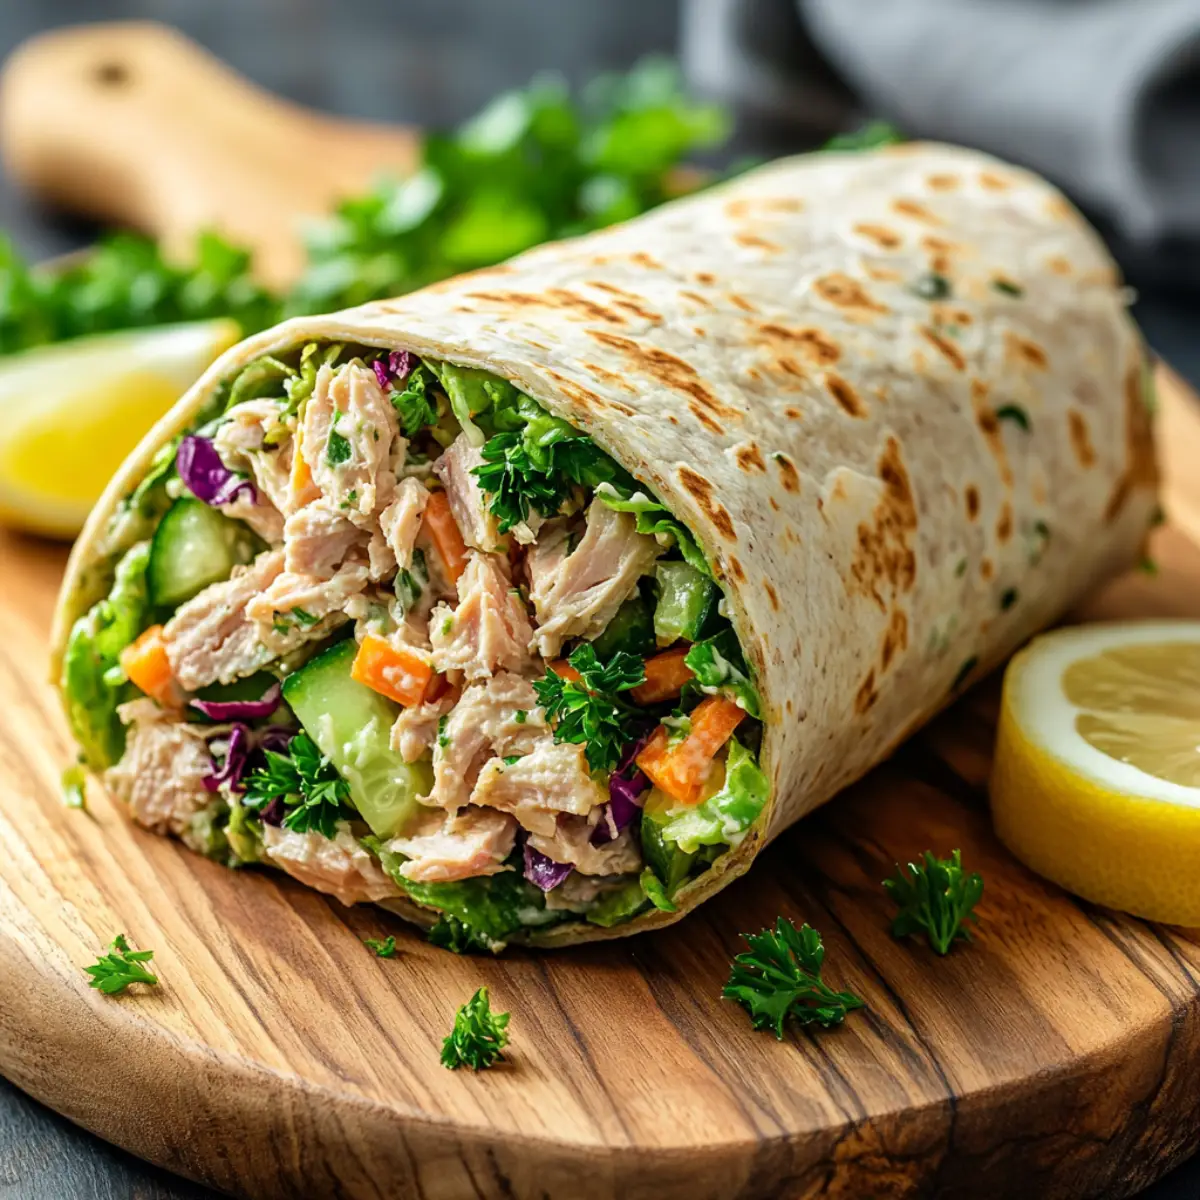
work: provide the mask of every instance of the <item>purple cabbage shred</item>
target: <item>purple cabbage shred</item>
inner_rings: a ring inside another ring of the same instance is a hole
[[[288,809],[282,797],[277,797],[261,809],[258,815],[264,824],[277,827],[281,826]]]
[[[380,387],[386,390],[403,383],[412,372],[416,364],[415,356],[407,351],[392,351],[388,353],[386,365],[382,357],[373,362],[373,368]]]
[[[560,864],[535,849],[526,841],[524,847],[524,877],[544,892],[549,892],[563,882],[573,869],[572,864]]]
[[[224,465],[212,440],[194,435],[188,435],[181,440],[176,455],[176,466],[181,479],[192,494],[206,504],[216,507],[231,504],[243,495],[252,503],[257,503],[257,492],[252,482],[239,476]]]
[[[278,708],[281,697],[281,685],[277,682],[270,685],[258,701],[210,701],[194,699],[189,704],[209,718],[218,721],[243,721],[259,719],[269,716]]]
[[[589,842],[594,846],[603,845],[615,839],[622,831],[630,826],[642,808],[641,798],[650,787],[650,780],[635,764],[636,755],[643,749],[650,736],[649,729],[626,748],[616,769],[609,779],[610,800],[601,814],[601,818],[593,830]]]
[[[227,741],[223,761],[218,765],[216,757],[212,755],[212,768],[202,781],[204,788],[210,792],[216,792],[224,784],[228,784],[232,791],[239,792],[243,790],[241,782],[252,747],[249,727],[240,722],[233,725],[227,736],[221,735]]]

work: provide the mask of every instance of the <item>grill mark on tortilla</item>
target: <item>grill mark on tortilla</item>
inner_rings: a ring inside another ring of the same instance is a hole
[[[547,374],[555,381],[559,388],[568,398],[573,400],[582,407],[587,408],[598,407],[603,408],[608,406],[608,402],[596,393],[553,370],[548,370]]]
[[[717,434],[723,433],[723,427],[707,413],[700,405],[693,401],[688,401],[689,410],[699,423],[711,432]]]
[[[837,307],[849,310],[857,310],[874,314],[888,312],[888,308],[870,296],[860,281],[842,272],[835,272],[818,278],[813,281],[813,290],[825,301]]]
[[[467,298],[481,300],[507,307],[533,307],[574,311],[586,318],[611,324],[622,325],[627,323],[625,317],[594,301],[563,288],[550,288],[542,292],[534,293],[512,291],[508,292],[467,292]]]
[[[1142,394],[1142,364],[1139,358],[1127,371],[1125,382],[1125,433],[1126,467],[1115,486],[1106,507],[1105,520],[1108,524],[1117,518],[1134,489],[1157,486],[1159,474],[1154,448],[1151,418]]]
[[[852,227],[854,232],[874,242],[883,248],[889,250],[899,248],[904,240],[900,234],[886,226],[864,222],[860,222]]]
[[[1005,341],[1007,354],[1030,366],[1040,370],[1045,370],[1049,361],[1045,350],[1036,343],[1009,330],[1005,336]]]
[[[993,408],[987,403],[988,387],[984,382],[974,378],[971,383],[971,396],[976,415],[976,420],[992,454],[996,459],[1000,477],[1005,486],[1011,488],[1013,481],[1013,473],[1007,457],[1007,453],[999,420],[996,416]]]
[[[769,254],[782,253],[783,247],[756,234],[743,233],[733,235],[733,241],[746,248],[759,249]]]
[[[788,407],[784,409],[784,414],[788,419],[799,420],[803,419],[803,414],[801,410],[795,407]]]
[[[736,450],[735,455],[738,466],[744,471],[756,470],[760,473],[766,473],[766,466],[759,447],[756,442],[750,442],[741,446]]]
[[[819,329],[811,327],[793,328],[773,322],[764,322],[755,325],[754,329],[770,342],[780,342],[797,347],[817,365],[830,365],[839,361],[841,354],[841,348],[831,337]]]
[[[969,520],[973,521],[977,518],[980,508],[980,495],[978,489],[975,485],[971,484],[966,487],[964,495],[967,515]]]
[[[699,272],[693,277],[700,283],[706,285],[712,285],[716,280],[715,275],[709,272]]]
[[[679,295],[683,298],[689,300],[693,303],[702,308],[709,309],[713,307],[710,301],[703,296],[693,291],[687,290],[680,290]]]
[[[991,171],[981,171],[978,177],[979,184],[986,190],[997,191],[1006,191],[1011,189],[1012,183],[1005,178]]]
[[[777,591],[773,585],[769,580],[764,579],[764,588],[771,606],[774,611],[779,611],[780,605]]]
[[[768,497],[768,502],[773,511],[777,512],[781,510],[778,502],[776,501],[774,497]]]
[[[893,609],[887,630],[885,631],[881,653],[881,673],[885,673],[889,668],[896,653],[904,650],[908,643],[908,624],[907,615],[903,609],[898,607]]]
[[[994,575],[994,566],[990,558],[985,557],[981,562],[980,573],[982,578],[986,581],[991,581]]]
[[[1064,276],[1069,275],[1073,273],[1073,267],[1069,260],[1060,255],[1049,257],[1046,262],[1047,268],[1053,273]]]
[[[735,409],[721,402],[712,392],[692,365],[673,354],[630,338],[600,330],[590,329],[587,334],[602,344],[623,354],[640,373],[648,376],[674,389],[688,394],[713,417],[725,420],[741,420],[741,414]]]
[[[958,189],[961,184],[961,180],[957,175],[940,173],[927,176],[926,183],[931,190],[944,192]]]
[[[875,508],[872,523],[862,522],[857,526],[857,547],[850,571],[853,588],[848,580],[847,590],[870,596],[885,613],[887,609],[881,590],[885,585],[894,596],[913,590],[916,576],[916,558],[911,542],[918,526],[915,499],[903,460],[899,440],[890,435],[878,463],[879,476],[884,486],[883,494]]]
[[[1012,505],[1005,500],[998,519],[996,529],[996,536],[999,543],[1003,544],[1008,542],[1012,537],[1014,520]]]
[[[705,478],[689,467],[680,466],[677,473],[683,486],[708,516],[721,535],[727,540],[736,542],[737,538],[736,531],[729,513],[712,495],[712,484]]]
[[[581,366],[598,379],[617,387],[631,394],[637,394],[637,390],[624,375],[609,370],[601,365],[584,362]]]
[[[801,490],[799,474],[793,461],[789,456],[781,452],[772,453],[772,458],[776,465],[784,490],[792,494],[798,494]]]
[[[735,307],[743,311],[751,313],[757,313],[758,309],[749,301],[743,297],[735,293],[730,293],[728,297],[729,302]]]
[[[891,208],[900,215],[932,225],[939,225],[943,224],[942,220],[919,201],[905,197],[899,197],[892,202]]]
[[[1086,420],[1078,410],[1070,409],[1067,414],[1069,433],[1073,451],[1080,465],[1086,469],[1095,464],[1096,457]]]
[[[735,556],[730,556],[730,570],[734,577],[740,582],[745,582],[746,577],[744,569],[739,559]]]
[[[905,276],[897,269],[877,265],[867,264],[863,266],[867,275],[873,280],[881,282],[901,282]]]
[[[875,671],[873,666],[868,672],[856,694],[854,706],[857,715],[865,715],[878,699],[878,693],[875,686]]]
[[[629,256],[631,261],[640,266],[654,270],[664,270],[664,266],[646,252],[638,251]]]
[[[644,300],[636,294],[604,281],[588,281],[587,286],[607,293],[617,298],[613,302],[614,307],[622,309],[653,323],[661,323],[664,319],[662,315],[653,311],[645,306]]]
[[[804,202],[794,197],[748,197],[735,199],[725,204],[725,213],[734,221],[744,220],[751,216],[754,209],[763,212],[797,213],[804,210]]]
[[[966,368],[966,361],[962,353],[957,346],[933,329],[927,326],[920,326],[919,331],[959,372]]]
[[[826,372],[824,376],[825,386],[838,404],[851,418],[864,419],[868,416],[867,407],[851,384],[845,379],[833,372]]]

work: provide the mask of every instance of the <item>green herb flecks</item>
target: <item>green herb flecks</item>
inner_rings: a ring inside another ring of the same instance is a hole
[[[435,375],[423,364],[418,364],[405,380],[401,390],[393,390],[390,394],[390,400],[396,411],[403,436],[410,440],[423,429],[436,425],[440,417],[436,394],[431,390],[436,381]]]
[[[61,781],[64,805],[68,808],[86,811],[87,806],[86,793],[86,782],[87,776],[86,769],[83,764],[77,763],[63,770]]]
[[[997,291],[1015,298],[1024,296],[1024,289],[1018,285],[1006,279],[997,277],[993,279],[991,283],[992,288]]]
[[[1021,406],[1014,404],[1007,404],[999,407],[995,410],[994,415],[998,421],[1010,421],[1026,431],[1031,430],[1031,423],[1027,411]]]
[[[352,456],[352,449],[349,441],[341,433],[331,429],[328,436],[325,453],[325,460],[331,466],[341,465],[349,461]]]
[[[397,952],[396,940],[393,935],[389,935],[386,939],[382,940],[371,938],[364,939],[364,945],[369,949],[379,958],[393,958]]]
[[[668,894],[665,886],[650,867],[646,867],[642,872],[639,881],[643,892],[657,910],[670,913],[677,912],[677,907]]]
[[[451,740],[447,733],[448,719],[448,715],[443,715],[439,717],[437,725],[437,744],[439,748],[446,749],[450,744]]]
[[[892,922],[891,933],[898,938],[924,933],[929,944],[939,955],[947,954],[956,940],[970,940],[971,935],[964,922],[977,920],[973,910],[983,894],[984,881],[978,873],[966,874],[962,870],[960,850],[955,849],[948,860],[939,859],[930,851],[924,852],[921,863],[908,863],[906,870],[898,866],[895,875],[883,882],[883,886],[899,910]]]
[[[910,287],[913,294],[924,300],[933,301],[948,299],[952,293],[952,286],[949,280],[944,275],[934,272],[928,272],[914,280]]]
[[[494,944],[485,936],[456,917],[444,913],[428,932],[427,939],[431,944],[456,954],[463,954],[473,952],[494,952]]]
[[[122,993],[133,984],[138,983],[150,986],[158,986],[158,977],[143,965],[154,958],[154,950],[132,951],[124,934],[118,934],[112,941],[109,951],[99,957],[98,961],[85,969],[90,978],[89,986],[97,989],[107,996]]]
[[[509,1042],[508,1028],[510,1013],[493,1013],[490,1008],[488,988],[482,987],[457,1011],[453,1029],[444,1041],[440,1059],[443,1066],[452,1071],[466,1065],[476,1071],[490,1067],[496,1062],[504,1060],[503,1049]]]
[[[963,686],[968,678],[977,666],[979,661],[978,656],[971,656],[963,662],[950,687],[950,692],[956,692]]]
[[[1156,561],[1151,557],[1147,555],[1141,558],[1138,564],[1138,570],[1142,573],[1155,578],[1159,573],[1159,567]]]
[[[570,655],[568,662],[580,675],[579,681],[567,681],[550,669],[542,680],[534,681],[534,687],[547,718],[553,724],[555,741],[583,744],[588,764],[594,771],[609,772],[615,767],[625,746],[632,738],[632,724],[637,718],[637,710],[621,699],[619,694],[644,683],[645,674],[642,661],[634,655],[619,650],[606,664],[600,662],[592,645],[586,642]]]
[[[907,139],[896,127],[885,121],[873,120],[857,130],[835,135],[821,149],[827,151],[855,151],[870,150],[904,143]]]
[[[841,1024],[848,1012],[862,1007],[864,1002],[852,993],[834,991],[821,978],[824,950],[820,934],[806,924],[797,929],[793,923],[780,917],[774,931],[766,929],[756,934],[742,935],[750,950],[735,957],[732,973],[722,992],[723,998],[735,1000],[747,1010],[755,1029],[770,1029],[782,1041],[785,1022],[789,1017],[802,1025],[816,1023],[826,1027]]]
[[[1018,601],[1019,595],[1018,589],[1014,587],[1009,587],[1001,594],[1000,601],[1000,607],[1001,611],[1007,611],[1013,607]]]
[[[315,831],[326,837],[334,838],[338,821],[354,815],[348,807],[349,786],[308,735],[301,732],[290,740],[286,753],[265,751],[266,765],[248,774],[244,781],[246,790],[242,802],[247,808],[258,811],[276,799],[281,799],[287,809],[282,825],[296,832]]]

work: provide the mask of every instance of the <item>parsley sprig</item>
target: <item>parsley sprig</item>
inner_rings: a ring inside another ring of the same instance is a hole
[[[816,1023],[828,1027],[840,1024],[849,1011],[862,1007],[864,1002],[852,993],[833,991],[820,977],[825,950],[819,933],[806,924],[797,929],[792,922],[779,917],[774,931],[765,929],[758,933],[742,935],[750,949],[735,958],[732,973],[722,992],[723,998],[735,1000],[746,1009],[755,1029],[771,1029],[781,1041],[784,1035],[784,1023],[789,1016],[802,1025]]]
[[[633,739],[632,723],[638,719],[638,710],[621,699],[619,693],[630,690],[645,681],[645,671],[641,659],[625,651],[617,651],[607,663],[600,662],[591,643],[585,643],[572,653],[567,661],[580,677],[577,681],[565,679],[551,670],[533,685],[547,718],[553,725],[556,742],[583,743],[589,766],[595,771],[609,772],[616,766],[626,744]]]
[[[507,1030],[510,1013],[492,1013],[487,988],[483,986],[457,1011],[453,1029],[444,1041],[440,1058],[442,1065],[452,1070],[466,1065],[477,1071],[504,1059],[502,1051],[509,1041]]]
[[[90,976],[89,985],[107,995],[119,994],[135,983],[151,986],[158,986],[158,977],[143,965],[154,958],[154,950],[132,951],[124,934],[118,934],[112,941],[109,951],[99,957],[98,961],[85,969]]]
[[[354,814],[347,808],[349,785],[307,734],[301,733],[290,739],[286,753],[265,751],[266,765],[246,775],[243,805],[256,811],[281,798],[288,810],[283,819],[283,826],[297,832],[315,831],[326,837],[334,837],[338,820]]]
[[[429,929],[427,939],[431,944],[456,954],[463,954],[473,952],[494,952],[494,946],[484,935],[454,916],[444,913],[433,927]]]
[[[391,958],[395,956],[397,948],[395,936],[390,934],[386,939],[382,940],[371,938],[364,939],[365,946],[369,949],[379,958]]]
[[[404,438],[412,439],[421,429],[437,424],[440,415],[435,393],[430,389],[437,383],[433,373],[423,364],[419,364],[410,373],[399,390],[393,389],[389,398],[396,412]]]
[[[891,931],[896,938],[924,933],[930,946],[940,955],[947,954],[956,940],[970,940],[971,935],[964,922],[978,920],[972,910],[982,896],[984,884],[979,873],[964,874],[961,863],[961,851],[956,849],[948,860],[939,859],[930,851],[923,852],[922,863],[909,863],[906,870],[898,866],[895,875],[883,882],[883,886],[900,910],[892,920]]]

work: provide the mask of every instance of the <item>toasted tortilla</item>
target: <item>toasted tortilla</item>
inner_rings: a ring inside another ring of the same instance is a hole
[[[112,520],[162,445],[192,422],[218,386],[260,355],[289,351],[317,338],[397,349],[494,371],[585,432],[650,489],[694,532],[714,569],[764,703],[762,762],[773,792],[760,821],[739,846],[678,894],[675,914],[653,911],[607,930],[578,921],[529,934],[531,944],[558,945],[621,936],[674,922],[746,869],[767,842],[869,770],[958,693],[1102,581],[1136,561],[1156,507],[1156,471],[1144,351],[1115,266],[1097,235],[1055,189],[1032,174],[963,148],[916,144],[867,153],[824,153],[785,160],[607,231],[537,249],[504,265],[333,315],[292,320],[243,342],[221,357],[147,436],[109,486],[73,549],[52,633],[56,679],[71,623],[107,590],[122,537]],[[386,905],[423,925],[437,915],[401,900]]]

